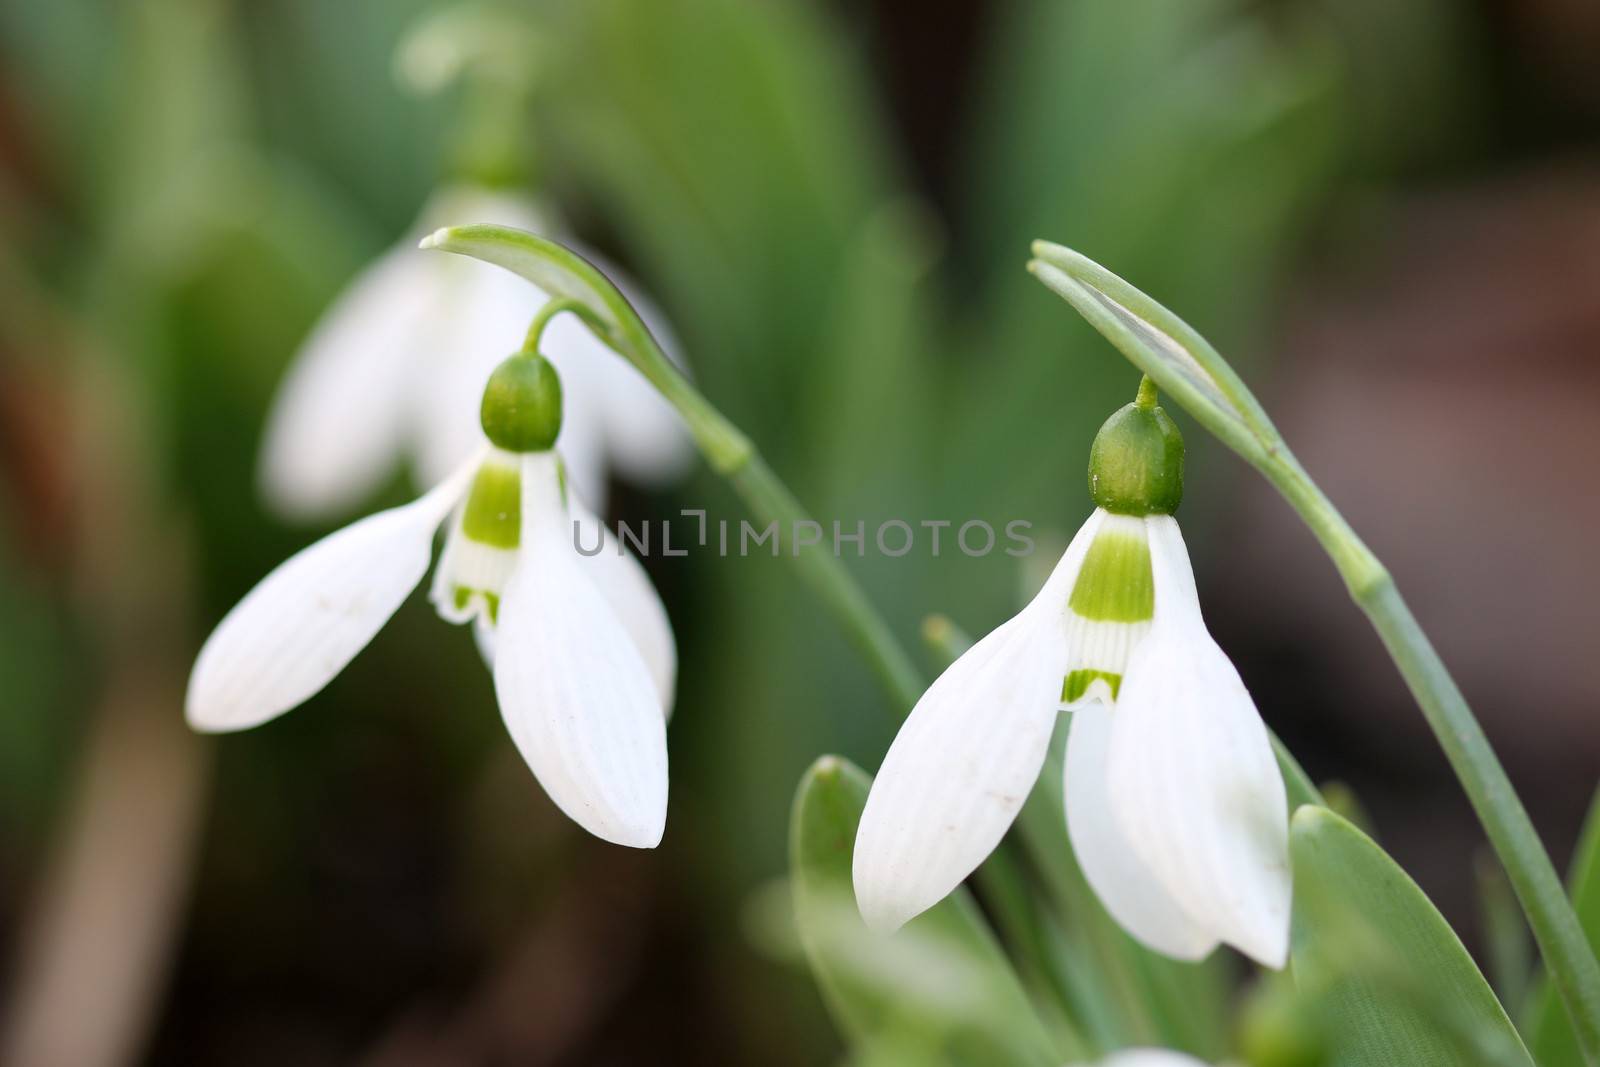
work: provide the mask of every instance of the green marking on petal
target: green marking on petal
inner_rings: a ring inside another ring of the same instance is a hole
[[[452,591],[453,605],[457,611],[466,611],[473,598],[481,598],[485,605],[491,623],[497,623],[498,609],[500,598],[496,592],[456,584]]]
[[[1118,697],[1122,674],[1092,669],[1077,669],[1068,673],[1064,679],[1060,698],[1062,703],[1070,703],[1081,699],[1087,692],[1092,683],[1097,680],[1104,680],[1110,688],[1113,700]]]
[[[468,495],[462,519],[462,532],[468,538],[478,543],[505,549],[517,548],[520,538],[521,516],[521,487],[520,470],[514,465],[504,465],[489,461],[479,468]]]
[[[1098,533],[1088,551],[1070,597],[1069,609],[1087,620],[1125,623],[1145,621],[1153,618],[1154,588],[1149,548],[1141,527],[1139,534],[1106,528]]]

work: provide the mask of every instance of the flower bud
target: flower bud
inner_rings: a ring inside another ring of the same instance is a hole
[[[1180,431],[1170,417],[1156,404],[1154,388],[1142,384],[1139,399],[1118,410],[1102,425],[1091,446],[1088,475],[1090,493],[1095,504],[1109,512],[1128,515],[1173,514],[1181,501],[1183,488],[1184,445]]]
[[[562,416],[562,392],[560,380],[552,364],[537,353],[523,352],[505,359],[492,373],[484,390],[480,414],[482,429],[495,446],[514,453],[547,451],[553,446],[560,431]]]

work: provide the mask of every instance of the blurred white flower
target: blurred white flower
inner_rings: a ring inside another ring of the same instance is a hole
[[[430,255],[417,249],[417,238],[443,224],[491,222],[545,234],[552,228],[531,202],[512,194],[459,186],[435,195],[411,234],[357,275],[315,326],[287,373],[267,421],[260,471],[262,489],[272,508],[287,517],[313,522],[349,512],[372,494],[409,454],[422,484],[434,484],[468,456],[479,441],[477,403],[489,372],[511,351],[547,297],[516,275],[470,258]],[[676,413],[629,363],[612,352],[572,315],[560,315],[545,330],[543,352],[563,375],[568,415],[559,443],[570,476],[585,499],[603,512],[609,470],[641,485],[660,486],[682,474],[692,454],[691,442]],[[673,349],[657,315],[609,266],[605,268],[668,350]]]
[[[519,750],[549,795],[565,813],[599,838],[633,847],[654,847],[663,833],[667,798],[666,717],[671,705],[677,655],[665,610],[638,562],[612,545],[589,557],[576,551],[571,515],[598,527],[595,519],[571,506],[554,451],[510,452],[480,442],[475,453],[435,488],[409,504],[366,517],[303,550],[275,569],[223,619],[201,650],[189,682],[186,713],[192,726],[205,732],[241,730],[266,722],[316,695],[374,636],[426,574],[437,529],[455,512],[431,597],[449,622],[475,621],[481,632],[492,627],[496,644],[518,652],[493,658],[494,683],[502,715]],[[600,533],[585,530],[585,552]]]
[[[893,930],[949,893],[996,848],[1042,771],[1058,712],[1072,711],[1065,761],[1065,817],[1078,862],[1103,905],[1130,934],[1151,948],[1178,959],[1200,959],[1223,941],[1272,968],[1286,962],[1291,894],[1285,789],[1267,731],[1234,667],[1209,634],[1202,619],[1187,550],[1172,511],[1181,495],[1181,441],[1174,428],[1147,451],[1124,451],[1090,474],[1097,502],[1115,504],[1131,485],[1138,515],[1096,508],[1032,603],[956,660],[921,697],[884,759],[861,820],[854,857],[854,883],[863,918],[874,927]],[[1174,470],[1155,478],[1131,461],[1159,454],[1175,440]]]
[[[1208,1067],[1204,1062],[1185,1054],[1164,1049],[1148,1048],[1138,1048],[1118,1051],[1098,1061],[1095,1067]]]

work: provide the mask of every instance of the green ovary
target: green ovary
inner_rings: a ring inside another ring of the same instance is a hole
[[[468,495],[462,518],[462,533],[472,541],[502,549],[513,549],[519,545],[521,521],[521,475],[519,467],[487,461],[479,468]]]
[[[1142,530],[1137,534],[1114,531],[1101,531],[1090,546],[1069,599],[1069,609],[1084,619],[1095,621],[1130,623],[1148,620],[1153,617],[1154,585],[1148,544]]]

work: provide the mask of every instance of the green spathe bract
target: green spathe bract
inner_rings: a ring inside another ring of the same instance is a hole
[[[1577,1042],[1591,1064],[1600,1063],[1600,964],[1527,813],[1459,689],[1394,585],[1391,576],[1297,461],[1248,388],[1216,350],[1178,316],[1127,282],[1072,250],[1044,241],[1034,243],[1029,270],[1071,305],[1193,417],[1256,468],[1282,493],[1334,561],[1353,598],[1365,610],[1407,683],[1469,797],[1516,892],[1551,975],[1571,1017]]]
[[[789,490],[766,465],[746,436],[711,405],[670,361],[623,295],[597,268],[567,248],[538,236],[506,227],[482,224],[444,228],[425,238],[420,246],[465,255],[504,267],[535,284],[556,303],[577,314],[594,335],[634,366],[679,413],[711,467],[729,480],[759,521],[777,520],[784,528],[811,519]],[[796,558],[802,574],[841,621],[904,714],[913,706],[926,684],[908,656],[838,558],[814,545],[805,547]]]
[[[1095,504],[1111,513],[1130,515],[1174,514],[1183,495],[1184,445],[1180,431],[1165,411],[1154,403],[1153,387],[1146,403],[1146,387],[1141,385],[1141,399],[1118,410],[1103,425],[1091,445],[1088,475],[1090,492]]]
[[[537,353],[523,352],[512,356],[501,363],[491,375],[484,391],[480,412],[482,426],[490,441],[498,447],[511,452],[543,452],[553,447],[562,425],[562,391],[560,381],[553,365]]]

